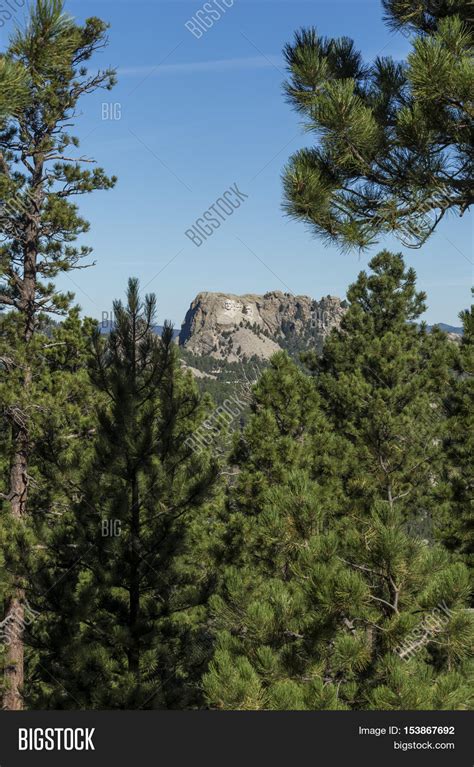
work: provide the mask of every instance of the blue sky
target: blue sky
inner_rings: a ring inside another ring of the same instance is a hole
[[[183,1],[121,2],[117,0],[69,1],[66,9],[80,20],[95,14],[111,23],[109,48],[95,57],[95,66],[117,66],[120,84],[112,91],[85,98],[74,133],[81,138],[81,151],[120,178],[116,190],[96,193],[80,200],[80,210],[91,221],[91,230],[84,241],[93,246],[97,266],[61,279],[61,287],[73,289],[84,312],[97,318],[110,311],[113,298],[122,296],[129,275],[139,276],[142,286],[158,295],[159,321],[169,318],[178,326],[195,294],[204,290],[238,293],[261,293],[276,289],[319,297],[329,294],[344,296],[347,286],[370,259],[371,254],[343,254],[311,236],[303,225],[285,218],[281,210],[281,171],[290,154],[312,140],[303,133],[299,118],[284,101],[281,89],[285,74],[280,50],[299,26],[316,25],[323,35],[353,37],[368,61],[381,53],[402,59],[410,47],[406,39],[385,28],[380,0],[305,0],[239,0],[198,40],[184,26],[204,3]],[[404,252],[408,263],[416,268],[420,287],[427,291],[430,305],[425,319],[458,324],[457,313],[469,303],[472,278],[472,218],[449,218],[421,250],[404,249],[395,239],[384,239],[372,254],[384,246]],[[183,233],[234,182],[249,198],[199,249]],[[106,118],[105,102],[115,103],[115,120]],[[0,42],[5,42],[8,24],[0,32]]]

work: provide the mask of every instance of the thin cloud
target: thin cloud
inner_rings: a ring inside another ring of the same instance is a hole
[[[274,55],[224,59],[199,62],[189,62],[185,63],[142,66],[122,68],[118,68],[118,75],[131,77],[138,76],[142,76],[150,73],[154,76],[170,74],[212,72],[234,70],[248,70],[270,68],[276,66],[282,65],[282,60],[280,56]]]

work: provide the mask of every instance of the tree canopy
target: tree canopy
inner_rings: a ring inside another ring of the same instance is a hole
[[[315,28],[300,29],[284,50],[289,76],[285,90],[288,101],[303,118],[305,130],[316,139],[315,145],[299,151],[291,158],[284,172],[284,209],[291,216],[306,223],[316,235],[343,248],[367,248],[384,235],[393,233],[408,247],[421,247],[448,211],[462,216],[473,202],[474,75],[473,52],[473,27],[468,0],[448,0],[441,2],[406,0],[387,0],[384,4],[390,25],[410,35],[412,49],[405,62],[379,56],[371,63],[365,63],[354,42],[348,38],[328,39],[319,35]]]

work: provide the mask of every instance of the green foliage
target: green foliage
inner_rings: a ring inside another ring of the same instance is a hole
[[[52,531],[69,509],[78,491],[80,476],[91,450],[91,436],[95,427],[94,408],[96,397],[89,381],[87,366],[90,355],[90,342],[95,324],[92,320],[80,320],[78,307],[72,309],[61,324],[52,323],[44,316],[40,317],[38,331],[27,345],[21,339],[21,321],[16,313],[5,314],[0,321],[1,337],[6,350],[0,368],[0,400],[2,404],[2,424],[0,444],[0,467],[3,487],[8,487],[16,419],[21,424],[24,418],[28,419],[31,441],[34,446],[28,468],[28,491],[29,513],[27,518],[19,520],[11,516],[9,495],[5,494],[0,502],[0,601],[6,605],[19,585],[24,589],[27,605],[37,605],[38,587],[35,573],[40,572],[45,557],[49,556],[48,541]],[[34,678],[38,661],[30,643],[26,650],[26,676]],[[27,391],[23,385],[24,370],[28,364],[35,371]]]
[[[35,603],[42,616],[32,627],[33,641],[38,648],[39,670],[28,694],[35,705],[64,708],[155,708],[193,705],[199,699],[195,672],[207,650],[199,617],[209,577],[204,565],[189,557],[198,544],[198,530],[207,516],[206,503],[216,479],[216,467],[206,453],[195,454],[186,442],[206,415],[207,404],[201,400],[190,377],[181,370],[171,326],[166,325],[161,340],[153,332],[155,296],[148,296],[141,303],[137,280],[129,280],[126,306],[114,302],[116,325],[106,340],[96,333],[90,378],[97,392],[98,404],[92,453],[81,475],[81,499],[69,506],[46,538],[48,549],[35,573],[41,588]]]
[[[198,356],[189,351],[185,347],[179,346],[179,355],[187,367],[197,370],[205,375],[196,378],[196,382],[202,394],[209,394],[214,402],[219,405],[236,394],[236,390],[245,394],[256,381],[263,370],[267,367],[268,363],[256,357],[249,360],[243,359],[238,362],[230,362],[226,359],[217,359],[212,356]]]
[[[410,0],[388,0],[384,3],[393,26],[416,30],[411,53],[403,64],[379,57],[367,67],[349,38],[327,39],[319,36],[314,28],[300,30],[284,51],[290,76],[285,88],[288,101],[304,118],[306,129],[317,136],[317,146],[298,151],[289,161],[284,174],[285,211],[291,216],[306,223],[319,236],[344,248],[366,248],[375,243],[380,235],[394,233],[409,247],[418,247],[425,242],[448,210],[462,214],[472,203],[472,155],[474,82],[472,17],[469,0],[446,0],[440,3]]]
[[[382,0],[383,5],[386,12],[386,19],[392,29],[411,32],[423,32],[428,33],[436,30],[440,20],[454,15],[458,16],[467,24],[472,23],[472,13],[469,2],[465,0]]]
[[[107,177],[102,169],[86,170],[80,166],[91,161],[82,157],[72,158],[69,153],[79,146],[79,140],[66,131],[82,96],[103,88],[110,89],[116,80],[112,69],[89,75],[86,65],[92,55],[106,44],[106,24],[96,18],[88,19],[82,28],[63,12],[63,0],[38,0],[31,8],[30,19],[25,29],[18,29],[1,61],[0,78],[5,84],[3,113],[5,117],[0,127],[0,188],[2,199],[2,228],[7,238],[0,250],[3,280],[1,303],[24,312],[24,293],[31,290],[29,314],[42,310],[64,312],[72,296],[57,293],[51,280],[60,273],[77,267],[92,251],[85,246],[76,249],[71,243],[80,235],[88,231],[88,224],[78,213],[77,207],[69,198],[96,190],[110,189],[117,179]],[[30,334],[35,322],[29,316]]]
[[[237,476],[229,491],[220,563],[224,566],[220,587],[210,606],[218,646],[203,685],[211,707],[227,709],[420,709],[472,707],[472,616],[466,609],[470,592],[469,572],[462,563],[453,563],[448,552],[417,532],[421,527],[426,537],[426,520],[438,516],[443,484],[440,469],[440,421],[431,411],[442,404],[448,382],[450,353],[443,333],[428,334],[412,323],[424,309],[424,295],[416,292],[414,271],[406,270],[401,256],[382,252],[371,261],[371,275],[362,273],[348,292],[349,307],[339,331],[332,331],[321,358],[310,359],[314,379],[308,378],[282,355],[277,355],[254,391],[253,413],[236,450]]]
[[[443,461],[442,439],[446,431],[443,404],[451,382],[450,367],[455,349],[438,329],[430,333],[415,323],[425,308],[425,294],[416,292],[414,269],[405,269],[402,256],[383,251],[370,261],[371,275],[362,272],[348,291],[349,309],[342,320],[341,328],[330,335],[321,358],[308,362],[317,376],[317,385],[323,397],[326,411],[338,433],[345,436],[358,454],[353,474],[347,481],[353,500],[359,495],[362,506],[368,510],[375,501],[395,499],[409,522],[427,537],[431,536],[432,520],[443,501],[439,488]]]
[[[18,642],[9,643],[3,668],[6,681],[3,701],[6,708],[20,710],[23,704],[23,628],[21,616],[30,584],[17,560],[27,558],[27,552],[42,550],[41,538],[35,542],[36,513],[52,510],[48,504],[62,500],[63,484],[57,463],[68,462],[75,447],[68,447],[60,428],[83,428],[88,414],[78,415],[77,408],[88,388],[80,389],[84,373],[74,366],[74,359],[52,353],[43,333],[44,314],[67,315],[73,295],[56,290],[54,277],[79,267],[92,250],[73,243],[90,228],[70,199],[96,190],[112,189],[117,179],[107,177],[102,169],[86,170],[82,167],[93,160],[74,155],[80,141],[68,132],[82,96],[114,85],[115,76],[112,70],[90,74],[86,66],[95,52],[105,46],[107,25],[96,18],[89,18],[82,27],[64,13],[64,0],[35,0],[25,27],[16,29],[0,62],[0,215],[2,234],[0,249],[0,309],[8,308],[11,313],[5,321],[0,351],[2,362],[2,420],[7,426],[7,436],[2,442],[7,490],[1,497],[9,504],[10,523],[4,526],[18,536],[15,555],[19,570],[12,561],[8,568],[8,592],[2,606],[2,616],[14,624]],[[73,349],[81,332],[76,310],[58,332],[57,344]],[[37,509],[34,489],[56,476],[58,488],[49,485]],[[47,470],[41,448],[55,457]],[[35,471],[46,472],[39,480]]]
[[[449,502],[444,519],[440,525],[442,539],[447,548],[457,553],[472,571],[474,560],[474,505],[473,488],[474,484],[472,462],[474,450],[474,314],[472,304],[469,310],[465,310],[460,315],[463,324],[464,332],[454,367],[454,378],[446,404],[448,418],[444,449],[446,459],[445,468],[445,480],[449,490]]]
[[[0,316],[0,471],[5,489],[0,496],[0,600],[8,617],[16,604],[26,608],[24,690],[21,681],[22,652],[0,645],[3,698],[11,708],[82,709],[210,708],[251,710],[472,709],[473,567],[472,451],[473,312],[463,311],[464,336],[458,348],[442,332],[417,325],[426,301],[401,255],[381,251],[348,290],[347,313],[322,347],[309,324],[296,340],[292,324],[283,325],[282,351],[262,366],[256,359],[230,364],[224,360],[233,336],[225,332],[220,359],[198,357],[176,346],[168,323],[161,339],[154,334],[155,296],[140,298],[138,280],[129,280],[126,305],[114,302],[115,325],[107,338],[53,284],[59,274],[81,266],[91,249],[74,243],[89,227],[70,198],[115,185],[102,169],[85,170],[86,158],[73,156],[80,142],[67,132],[82,96],[115,84],[113,70],[89,74],[88,61],[107,41],[107,25],[95,17],[78,26],[64,11],[62,0],[35,0],[26,29],[16,32],[0,62],[0,213],[2,226],[0,303],[9,310]],[[466,0],[384,0],[388,22],[413,36],[412,50],[405,64],[379,58],[368,68],[350,39],[329,40],[303,29],[285,50],[290,73],[286,94],[320,142],[292,157],[284,179],[287,211],[332,241],[365,248],[381,233],[394,232],[415,246],[425,241],[447,209],[463,212],[472,203],[472,25]],[[235,435],[229,452],[229,428],[209,450],[194,438],[216,412],[210,393],[218,405],[233,397],[249,405],[235,416]],[[188,366],[208,375],[194,382]]]

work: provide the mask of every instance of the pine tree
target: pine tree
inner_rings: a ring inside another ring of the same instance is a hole
[[[339,330],[331,334],[322,356],[312,367],[326,411],[336,430],[352,444],[354,458],[354,474],[345,483],[358,535],[348,525],[348,553],[341,555],[345,563],[364,576],[372,601],[380,602],[382,614],[370,631],[371,661],[365,673],[375,674],[364,692],[369,706],[382,708],[465,707],[470,706],[468,657],[472,646],[472,623],[465,607],[470,594],[469,571],[453,562],[444,550],[433,544],[434,533],[448,505],[444,480],[446,458],[442,440],[449,431],[443,404],[450,387],[455,348],[440,331],[428,332],[415,324],[425,308],[425,295],[416,291],[416,275],[412,269],[406,269],[402,256],[383,251],[370,262],[371,274],[362,273],[348,292],[349,309]],[[414,657],[402,670],[387,651],[397,635],[404,659]],[[435,629],[431,634],[425,625],[443,604],[447,607],[442,620],[434,619]],[[410,634],[419,613],[424,614],[420,642]],[[439,690],[446,690],[447,702],[443,703]],[[434,685],[431,695],[426,691],[430,683]]]
[[[251,404],[253,415],[243,433],[237,440],[233,453],[230,457],[232,479],[224,512],[225,521],[223,555],[223,561],[236,561],[237,556],[246,557],[249,549],[247,523],[265,507],[268,491],[278,486],[285,487],[291,476],[314,477],[317,470],[329,485],[333,481],[328,502],[332,508],[337,509],[336,496],[340,481],[332,476],[332,465],[327,466],[324,460],[315,468],[314,453],[323,453],[321,445],[326,445],[326,453],[332,452],[338,456],[339,468],[338,472],[341,476],[346,462],[338,438],[327,430],[325,419],[320,411],[318,396],[308,376],[302,373],[286,352],[274,354],[271,360],[271,367],[262,374],[253,392]]]
[[[41,366],[35,339],[42,312],[65,314],[73,296],[56,291],[52,280],[59,274],[80,267],[91,250],[85,246],[74,248],[74,240],[89,229],[71,200],[74,196],[113,187],[116,179],[107,177],[102,169],[84,170],[82,166],[92,160],[71,156],[79,145],[79,140],[67,131],[82,96],[115,84],[112,70],[89,74],[86,67],[89,59],[106,44],[107,25],[97,18],[90,18],[81,27],[63,12],[64,0],[35,0],[26,28],[16,31],[5,54],[0,58],[0,188],[3,243],[0,247],[1,281],[0,306],[8,307],[19,316],[18,337],[13,347],[1,350],[10,362],[6,369],[16,383],[21,372],[15,405],[3,409],[11,431],[10,450],[10,477],[2,497],[9,505],[12,524],[27,522],[34,412],[41,405],[32,401],[36,368]],[[6,709],[20,709],[22,705],[22,687],[24,681],[22,627],[24,623],[24,581],[18,572],[5,599],[5,619],[13,628],[14,640],[8,643],[5,662],[5,688],[3,704]]]
[[[1,601],[6,601],[14,583],[20,579],[24,590],[24,619],[20,625],[24,646],[24,670],[26,683],[36,675],[36,656],[29,629],[31,623],[37,616],[38,591],[36,577],[48,552],[48,541],[51,527],[55,526],[69,508],[77,492],[81,469],[90,450],[91,437],[95,424],[93,409],[94,392],[87,375],[91,339],[95,323],[88,319],[80,321],[78,307],[71,310],[62,323],[56,323],[44,316],[38,317],[38,326],[28,349],[35,358],[34,373],[29,390],[32,406],[29,432],[32,448],[29,463],[28,517],[17,521],[12,518],[7,503],[0,510],[0,547],[4,556],[0,565]],[[12,434],[8,427],[8,410],[16,407],[26,360],[20,365],[17,348],[14,366],[9,355],[2,358],[3,374],[0,383],[0,398],[4,407],[0,444],[0,465],[2,480],[8,481]],[[0,321],[1,334],[7,348],[15,349],[21,323],[18,313],[9,312]],[[3,657],[12,639],[17,638],[16,629],[7,622],[4,626]]]
[[[464,23],[468,24],[472,23],[472,16],[469,4],[462,0],[382,0],[383,6],[386,12],[386,20],[393,29],[402,31],[409,30],[428,33],[436,31],[441,19],[455,15],[460,17]]]
[[[350,309],[343,318],[340,329],[329,336],[320,360],[308,354],[307,361],[317,377],[317,384],[333,427],[353,445],[358,457],[348,485],[353,500],[360,493],[361,506],[368,509],[374,500],[396,498],[410,524],[419,524],[427,535],[432,535],[432,516],[441,501],[437,496],[444,456],[441,442],[446,427],[443,404],[450,384],[450,366],[455,353],[444,333],[435,330],[429,334],[424,325],[418,326],[417,321],[426,308],[424,293],[416,291],[416,275],[413,269],[406,269],[402,255],[382,251],[369,262],[372,275],[362,272],[347,293]]]
[[[474,314],[472,304],[470,310],[463,311],[460,315],[464,331],[454,370],[454,379],[446,404],[448,419],[444,448],[446,459],[445,476],[450,492],[450,497],[446,515],[441,524],[441,536],[445,546],[460,555],[472,572],[474,561],[474,498],[473,494],[474,482],[472,464],[472,458],[474,451],[474,409],[473,405],[474,391]]]
[[[442,334],[428,335],[412,323],[424,309],[424,295],[416,292],[414,271],[405,269],[402,257],[384,252],[371,261],[372,275],[362,274],[348,292],[349,308],[339,331],[331,332],[321,359],[310,360],[320,411],[319,441],[299,439],[306,458],[305,472],[291,470],[265,487],[259,504],[242,503],[239,485],[252,472],[262,450],[280,442],[263,424],[274,422],[274,403],[279,401],[280,378],[265,373],[270,395],[243,435],[254,434],[255,443],[242,455],[236,495],[230,508],[234,519],[245,516],[246,556],[237,555],[228,566],[220,594],[211,601],[218,645],[204,684],[210,706],[219,708],[278,709],[455,709],[473,706],[469,659],[473,636],[472,618],[466,608],[470,587],[467,569],[427,537],[421,538],[412,520],[422,514],[424,522],[436,513],[440,447],[435,440],[443,433],[439,417],[431,412],[443,399],[449,374],[449,352]],[[302,408],[292,428],[304,434],[307,412]],[[293,385],[287,395],[286,408],[297,401]]]
[[[156,297],[149,295],[141,302],[137,279],[129,280],[126,306],[114,301],[115,326],[106,340],[96,334],[91,375],[101,403],[98,412],[93,454],[82,480],[82,498],[50,533],[49,549],[59,552],[55,560],[46,556],[41,569],[44,598],[36,603],[42,616],[31,628],[39,649],[39,683],[30,686],[34,705],[57,708],[167,708],[195,704],[197,696],[194,665],[201,636],[201,603],[209,575],[190,556],[198,525],[206,526],[206,504],[216,479],[216,467],[207,452],[194,453],[189,438],[205,416],[208,404],[201,400],[189,374],[182,372],[170,325],[166,325],[161,340],[153,332]]]
[[[344,248],[351,247],[365,248],[376,242],[380,235],[394,233],[409,247],[421,247],[448,211],[463,215],[473,202],[472,176],[473,102],[473,31],[470,0],[445,0],[436,3],[426,0],[384,0],[391,26],[412,35],[412,50],[406,62],[400,63],[388,57],[378,57],[367,66],[350,38],[328,39],[319,36],[314,28],[300,30],[284,51],[290,76],[285,88],[289,103],[303,116],[306,126],[318,139],[316,146],[298,151],[290,160],[284,174],[285,209],[289,215],[308,224],[317,235]]]
[[[217,635],[217,648],[209,671],[204,678],[204,687],[210,706],[232,709],[292,708],[287,687],[288,680],[305,674],[312,662],[310,645],[305,645],[303,634],[311,624],[303,579],[295,575],[303,572],[303,561],[310,556],[309,544],[321,535],[331,517],[337,515],[341,502],[339,478],[347,462],[345,447],[328,429],[320,410],[318,396],[310,378],[299,369],[284,352],[272,357],[270,368],[264,372],[255,389],[252,405],[253,413],[236,447],[233,459],[235,477],[229,489],[221,533],[221,545],[215,547],[216,569],[222,573],[217,592],[211,601],[212,624]]]

